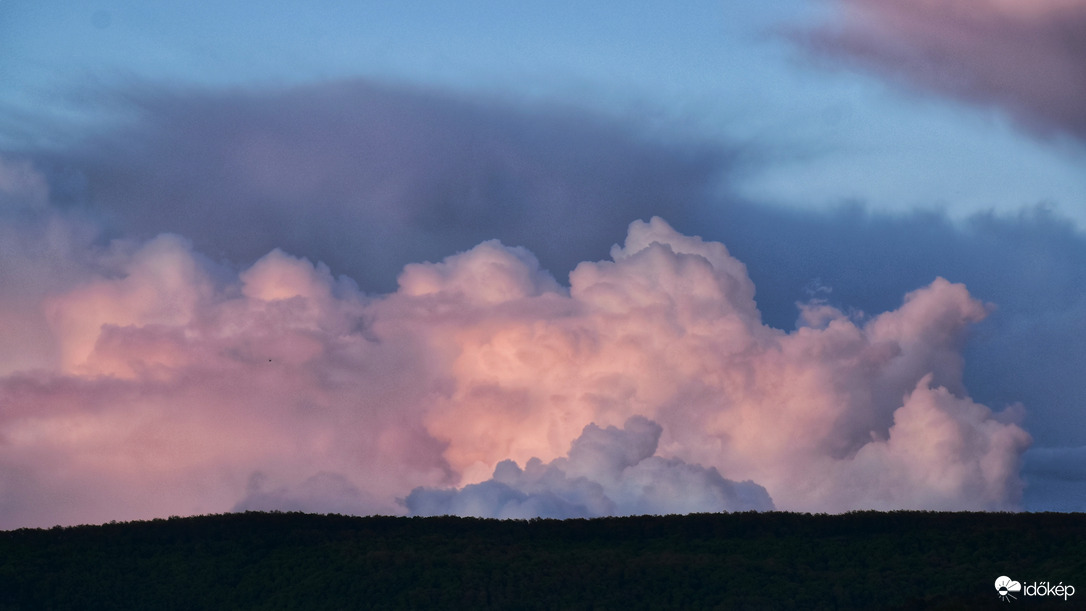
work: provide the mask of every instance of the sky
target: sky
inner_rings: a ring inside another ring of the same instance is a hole
[[[708,511],[900,509],[1086,511],[1086,71],[1086,5],[1079,0],[684,2],[283,2],[40,2],[0,1],[0,529],[258,509],[373,514],[579,517]]]

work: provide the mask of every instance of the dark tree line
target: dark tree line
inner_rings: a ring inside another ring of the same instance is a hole
[[[0,611],[40,609],[511,609],[935,609],[989,608],[999,603],[993,583],[998,575],[1082,586],[1075,600],[1018,596],[1017,606],[1070,609],[1086,601],[1086,516],[1079,514],[860,512],[838,515],[747,513],[562,520],[499,521],[464,518],[403,518],[251,512],[164,520],[0,532]]]

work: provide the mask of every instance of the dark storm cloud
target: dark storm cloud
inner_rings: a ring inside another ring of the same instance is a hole
[[[638,136],[630,126],[577,111],[517,107],[404,88],[353,81],[302,87],[276,92],[228,91],[155,91],[137,86],[123,96],[139,117],[126,127],[93,137],[67,152],[32,154],[49,172],[54,193],[71,201],[82,200],[108,217],[117,232],[147,238],[167,230],[191,237],[196,247],[211,256],[248,262],[277,247],[325,261],[338,273],[348,273],[370,289],[391,289],[395,275],[406,262],[437,259],[498,235],[508,243],[526,246],[559,275],[621,239],[629,220],[664,213],[679,220],[727,165],[728,152],[708,147],[674,149]]]

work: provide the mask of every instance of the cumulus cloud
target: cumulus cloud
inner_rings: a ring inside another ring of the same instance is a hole
[[[720,213],[719,225],[705,230],[723,239],[746,264],[758,288],[758,304],[765,320],[774,327],[790,328],[796,320],[795,302],[809,300],[808,285],[814,278],[833,291],[821,293],[818,298],[845,311],[879,312],[897,307],[902,288],[919,286],[940,274],[966,284],[973,296],[998,306],[973,328],[963,352],[966,360],[962,379],[972,398],[985,405],[1000,406],[1021,402],[1028,407],[1024,424],[1036,440],[1035,449],[1086,445],[1086,416],[1081,407],[1086,401],[1086,389],[1077,373],[1086,367],[1086,347],[1080,339],[1086,332],[1086,239],[1070,220],[1041,205],[1007,216],[986,212],[957,223],[940,213],[918,212],[903,216],[882,215],[854,207],[827,214],[739,206]],[[1038,480],[1031,476],[1024,503],[1031,509],[1050,507],[1051,493],[1037,498]],[[1069,487],[1061,484],[1060,493],[1070,494]]]
[[[55,357],[56,347],[42,308],[42,300],[52,291],[69,287],[93,271],[88,255],[101,230],[96,224],[74,212],[62,213],[52,206],[50,189],[44,176],[27,160],[10,159],[0,156],[0,288],[0,344],[0,374],[13,370],[48,363]]]
[[[764,488],[750,481],[734,482],[723,478],[716,469],[688,464],[679,459],[666,459],[654,456],[662,430],[657,423],[634,415],[619,429],[613,426],[603,429],[590,423],[571,445],[568,455],[545,464],[537,458],[530,459],[523,469],[510,459],[499,462],[491,479],[457,489],[416,488],[406,499],[406,507],[412,515],[454,515],[499,518],[576,518],[608,516],[758,510],[773,510],[773,504]]]
[[[1076,0],[983,0],[968,2],[917,0],[890,2],[878,0],[836,0],[841,9],[842,21],[801,37],[815,49],[900,78],[916,86],[975,102],[999,106],[1036,130],[1068,134],[1086,140],[1086,64],[1081,60],[1086,54],[1086,5]]]
[[[961,285],[939,279],[912,292],[894,309],[873,317],[853,317],[824,303],[804,305],[801,327],[789,332],[763,324],[747,269],[724,245],[679,233],[660,218],[635,222],[609,260],[579,263],[566,285],[555,280],[529,250],[489,241],[436,262],[407,265],[392,293],[371,295],[327,266],[275,249],[239,270],[203,256],[188,239],[169,233],[141,241],[88,239],[77,212],[49,209],[26,213],[24,241],[0,251],[6,260],[39,274],[0,295],[6,317],[37,330],[2,345],[12,355],[44,336],[51,347],[30,360],[9,359],[0,377],[0,526],[44,525],[277,506],[358,513],[402,513],[413,489],[459,489],[492,495],[489,507],[529,507],[557,514],[579,505],[589,510],[648,511],[759,505],[755,485],[763,487],[780,509],[837,511],[862,507],[988,509],[1016,507],[1020,497],[1019,458],[1030,442],[1013,409],[995,413],[970,398],[962,381],[964,333],[990,311]],[[665,506],[643,490],[666,484],[690,496]]]

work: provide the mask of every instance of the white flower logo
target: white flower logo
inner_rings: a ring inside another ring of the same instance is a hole
[[[1006,576],[1001,576],[995,580],[995,587],[1000,598],[1006,602],[1015,598],[1011,593],[1014,592],[1020,592],[1022,589],[1021,583],[1013,580]]]

